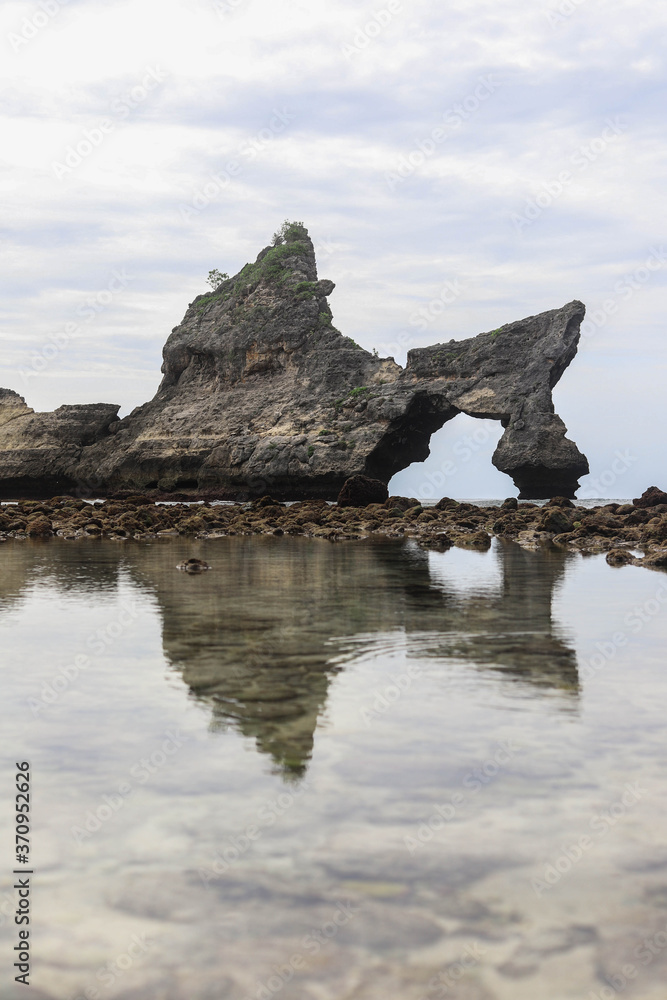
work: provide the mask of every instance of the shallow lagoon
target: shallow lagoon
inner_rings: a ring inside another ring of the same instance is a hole
[[[369,541],[337,544],[298,538],[235,537],[205,541],[5,543],[0,550],[0,633],[3,651],[3,773],[11,776],[13,760],[31,759],[34,775],[34,997],[61,1000],[82,996],[129,1000],[344,1000],[447,998],[454,1000],[571,1000],[596,996],[664,1000],[667,975],[667,760],[664,718],[667,575],[636,568],[610,569],[603,559],[494,543],[491,552],[426,552],[408,543]],[[14,943],[10,876],[0,886],[4,956]],[[175,570],[177,562],[192,555],[207,559],[214,569],[192,578]],[[3,796],[3,843],[12,834],[8,796]]]

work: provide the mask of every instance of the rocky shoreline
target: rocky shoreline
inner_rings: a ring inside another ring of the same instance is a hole
[[[63,538],[69,540],[105,538],[120,541],[141,541],[183,536],[206,540],[235,535],[298,535],[335,542],[373,537],[413,539],[420,546],[444,551],[454,545],[484,551],[490,547],[492,536],[512,541],[528,549],[553,546],[586,554],[607,553],[607,561],[611,566],[639,565],[655,569],[667,569],[667,494],[652,486],[642,497],[627,504],[609,503],[591,508],[579,507],[567,498],[555,497],[542,506],[509,498],[498,507],[482,507],[446,498],[427,508],[414,498],[396,497],[359,506],[332,504],[324,500],[297,501],[288,505],[267,496],[246,503],[159,503],[140,495],[91,502],[69,496],[55,497],[48,501],[24,500],[0,507],[0,540]]]

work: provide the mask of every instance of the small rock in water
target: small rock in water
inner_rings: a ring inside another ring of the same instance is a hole
[[[663,569],[667,569],[667,549],[661,549],[645,556],[645,557],[642,561],[642,565],[652,568]]]
[[[561,496],[555,496],[550,499],[545,505],[545,507],[557,507],[572,508],[576,506],[569,498]]]
[[[52,533],[51,526],[51,521],[45,517],[38,515],[29,520],[26,527],[26,531],[29,537],[33,537],[42,538],[51,537]]]
[[[633,555],[627,549],[611,549],[606,556],[606,562],[611,566],[617,567],[633,563],[634,559]]]
[[[435,510],[445,510],[454,509],[459,506],[459,502],[451,498],[447,497],[442,497],[435,505]]]
[[[560,508],[556,506],[549,508],[545,505],[545,509],[538,522],[537,526],[537,530],[557,533],[565,533],[571,530],[572,524],[571,520],[564,514]]]
[[[488,533],[482,530],[470,534],[456,533],[452,536],[453,543],[459,547],[469,548],[484,551],[490,548],[491,544],[491,538]]]
[[[201,559],[194,558],[190,558],[178,564],[176,568],[181,571],[184,571],[191,574],[198,573],[211,569],[210,565]]]
[[[633,501],[634,506],[640,508],[647,508],[656,506],[662,504],[667,504],[667,494],[656,486],[652,486],[645,491],[640,498],[635,498]]]
[[[361,475],[355,475],[347,479],[343,485],[338,496],[337,503],[339,507],[364,506],[374,503],[383,504],[388,498],[388,488],[384,482]]]

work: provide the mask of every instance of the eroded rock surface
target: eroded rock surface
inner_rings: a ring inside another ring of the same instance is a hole
[[[52,412],[36,413],[21,396],[10,390],[0,388],[0,489],[2,498],[35,495],[46,496],[65,491],[75,490],[81,485],[77,471],[82,455],[89,451],[100,439],[108,435],[110,426],[117,421],[118,405],[106,404],[64,405]]]
[[[264,248],[255,260],[209,294],[197,297],[165,344],[162,382],[155,397],[118,422],[114,405],[64,406],[51,413],[34,413],[15,392],[0,390],[0,491],[4,497],[47,495],[63,491],[102,495],[122,490],[171,492],[241,499],[269,493],[281,498],[335,498],[346,479],[360,474],[386,482],[398,471],[428,456],[430,435],[458,413],[499,420],[506,429],[492,460],[497,467],[512,476],[523,497],[573,496],[588,465],[554,411],[551,392],[576,353],[584,307],[579,301],[465,340],[410,351],[406,368],[367,352],[335,329],[327,300],[334,282],[318,279],[314,250],[306,229],[294,224],[281,244]]]

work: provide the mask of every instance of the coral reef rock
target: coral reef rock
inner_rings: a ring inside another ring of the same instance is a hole
[[[584,306],[578,301],[470,338],[409,351],[406,368],[367,352],[335,329],[327,300],[335,284],[318,278],[313,245],[305,228],[293,223],[280,242],[261,251],[256,260],[209,293],[196,298],[165,344],[162,382],[154,398],[119,421],[117,405],[63,406],[51,413],[35,413],[16,392],[0,389],[0,494],[3,498],[71,492],[79,496],[107,495],[121,491],[235,499],[257,497],[334,499],[347,479],[360,474],[387,483],[396,472],[428,457],[430,435],[459,413],[499,420],[505,429],[492,463],[512,477],[524,498],[572,497],[589,466],[553,409],[552,390],[576,354]]]
[[[388,498],[389,494],[386,484],[379,480],[376,480],[360,475],[350,477],[344,484],[338,496],[337,502],[339,506],[365,506],[372,503],[384,503]]]
[[[318,498],[283,504],[269,496],[247,502],[155,503],[139,495],[90,502],[64,495],[46,500],[23,500],[0,507],[0,544],[12,539],[42,544],[45,539],[112,541],[119,543],[159,540],[217,540],[237,536],[299,536],[331,542],[343,542],[380,537],[396,541],[409,540],[420,547],[442,551],[455,546],[487,551],[494,536],[500,544],[516,544],[530,550],[561,549],[588,555],[608,553],[611,566],[628,565],[667,569],[667,503],[647,509],[614,502],[591,508],[579,507],[561,497],[542,506],[532,502],[480,506],[443,497],[435,506],[424,508],[416,498],[393,496],[381,502],[369,502],[369,493],[358,492],[353,503],[333,504]],[[212,568],[200,558],[190,557],[177,565],[178,570],[197,573]]]
[[[654,507],[660,505],[667,504],[667,494],[655,485],[645,490],[641,497],[633,500],[633,505],[638,508],[643,509]]]

